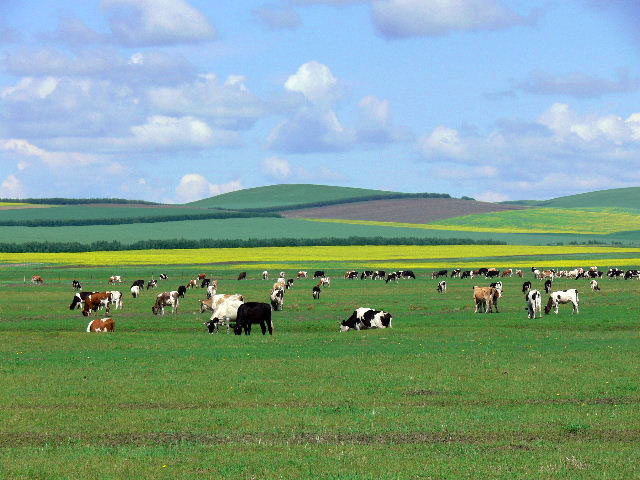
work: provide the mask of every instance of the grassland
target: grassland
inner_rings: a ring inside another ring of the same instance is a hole
[[[418,280],[385,285],[381,282],[340,279],[345,268],[327,269],[334,280],[318,302],[310,299],[313,280],[297,280],[285,299],[285,311],[274,313],[275,336],[206,335],[197,307],[202,290],[188,292],[178,314],[155,318],[150,311],[154,293],[145,291],[140,299],[126,298],[124,310],[113,314],[117,324],[115,334],[85,334],[86,319],[67,309],[72,296],[71,279],[79,279],[86,289],[105,290],[108,275],[124,275],[123,292],[133,280],[160,274],[158,266],[111,266],[107,268],[40,267],[37,271],[48,279],[44,286],[22,285],[22,277],[36,272],[32,265],[0,268],[0,382],[0,477],[9,479],[248,478],[379,479],[432,478],[512,478],[631,479],[640,476],[640,416],[639,306],[640,282],[603,279],[601,293],[591,293],[583,281],[557,280],[556,288],[579,287],[581,294],[581,314],[574,317],[562,306],[560,315],[527,320],[518,279],[507,279],[499,315],[473,315],[469,289],[480,280],[450,280],[447,295],[438,295],[426,269],[416,270]],[[201,271],[220,281],[219,291],[244,293],[248,300],[266,301],[271,282],[257,280],[261,267],[249,270],[249,281],[237,282],[235,266],[163,266],[170,278],[160,288],[173,289]],[[359,305],[383,308],[394,314],[393,330],[338,333],[338,323]],[[350,269],[368,265],[370,260],[339,257]],[[317,258],[313,267],[326,268],[328,263]],[[477,255],[461,250],[447,255]],[[264,251],[255,260],[270,258]]]
[[[560,197],[548,200],[537,201],[535,200],[526,200],[504,203],[518,204],[532,206],[567,208],[602,207],[640,208],[640,187],[631,187],[627,188],[610,189]]]
[[[97,219],[125,218],[174,216],[178,219],[182,216],[190,214],[202,214],[208,211],[200,208],[168,207],[147,207],[100,205],[78,205],[68,206],[53,206],[49,208],[38,208],[0,211],[0,222],[5,221],[72,220],[88,218]]]

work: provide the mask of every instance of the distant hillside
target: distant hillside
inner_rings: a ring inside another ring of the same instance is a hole
[[[283,184],[252,188],[228,193],[193,202],[187,205],[191,206],[239,210],[278,211],[362,201],[375,200],[386,198],[450,198],[449,194],[429,193],[420,193],[414,194],[379,190],[308,184]]]
[[[547,207],[567,208],[578,207],[615,207],[640,209],[640,187],[630,187],[628,188],[623,188],[603,190],[573,195],[559,197],[548,200],[537,201],[535,200],[524,200],[504,202],[506,204]]]

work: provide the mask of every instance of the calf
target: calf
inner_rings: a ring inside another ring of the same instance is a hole
[[[537,290],[530,290],[525,294],[525,299],[527,306],[528,314],[528,318],[536,319],[536,312],[541,319],[541,293]]]
[[[179,297],[184,298],[187,291],[187,287],[185,286],[179,286],[177,291],[179,296]]]
[[[133,285],[130,290],[133,298],[137,298],[140,294],[141,291],[139,286],[137,285]]]
[[[159,314],[164,315],[164,308],[171,305],[172,314],[176,313],[178,309],[179,305],[179,295],[177,291],[172,291],[170,292],[164,292],[157,295],[155,304],[152,307],[152,311],[155,316]]]
[[[552,281],[551,279],[547,279],[544,284],[544,287],[545,293],[549,294],[551,292],[552,288]]]
[[[525,293],[528,291],[532,288],[532,285],[530,281],[525,281],[522,286],[522,292]]]
[[[84,303],[84,307],[82,313],[83,316],[89,316],[92,312],[97,310],[102,307],[106,307],[106,313],[109,314],[110,312],[111,298],[112,296],[110,292],[98,292],[87,296]]]
[[[115,329],[115,321],[111,318],[102,318],[100,319],[95,319],[89,322],[86,331],[89,332],[113,332]]]
[[[492,313],[493,306],[495,305],[496,313],[499,313],[498,306],[498,300],[501,296],[500,290],[492,287],[485,287],[473,286],[475,308],[474,313],[478,313],[478,311],[486,313]]]
[[[247,273],[245,272],[241,272],[238,276],[237,280],[239,281],[243,279],[246,279],[247,277]]]
[[[234,332],[237,335],[241,335],[242,331],[244,330],[245,335],[250,335],[252,326],[254,324],[259,324],[263,335],[268,331],[271,336],[273,333],[273,325],[271,315],[271,309],[269,305],[265,303],[255,302],[248,302],[239,306],[237,310],[236,321]]]
[[[549,314],[552,309],[554,309],[555,313],[558,314],[558,308],[559,304],[564,304],[571,303],[573,307],[572,312],[578,314],[579,312],[579,297],[577,289],[567,289],[569,290],[556,291],[551,293],[547,304],[545,307],[545,314]]]
[[[313,299],[317,300],[318,299],[320,298],[321,289],[320,284],[315,286],[312,289],[312,293]]]
[[[446,287],[447,289],[446,281],[440,281],[437,287],[437,291],[442,294],[446,293]]]
[[[345,332],[349,330],[360,330],[372,328],[392,328],[392,315],[386,312],[369,308],[361,307],[354,311],[349,318],[341,322],[340,331]]]
[[[83,292],[79,292],[75,294],[69,308],[71,310],[73,310],[77,308],[82,308],[84,307],[84,303],[87,297],[98,292],[93,292],[85,291]]]
[[[83,289],[79,281],[75,280],[73,280],[72,283],[73,288],[79,290]]]
[[[270,298],[271,304],[271,308],[275,311],[280,311],[283,309],[284,299],[284,291],[281,289],[277,289],[272,292]]]
[[[598,282],[595,280],[591,280],[590,285],[592,291],[600,291],[600,288]]]

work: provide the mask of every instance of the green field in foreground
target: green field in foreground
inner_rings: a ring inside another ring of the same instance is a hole
[[[333,281],[318,301],[311,300],[312,279],[296,281],[285,297],[285,310],[274,314],[275,336],[207,335],[202,323],[207,316],[196,313],[203,290],[189,291],[177,314],[154,317],[150,310],[155,292],[146,290],[138,300],[126,296],[124,310],[112,313],[118,325],[114,334],[85,334],[86,318],[67,309],[72,297],[71,279],[79,279],[86,289],[105,290],[108,276],[120,273],[126,282],[117,288],[126,292],[132,280],[160,274],[158,267],[115,267],[107,268],[39,268],[48,283],[40,287],[22,284],[23,275],[33,273],[33,267],[0,268],[0,382],[0,478],[86,479],[300,478],[353,479],[457,478],[638,478],[640,461],[640,374],[639,347],[640,282],[603,279],[601,293],[590,292],[587,281],[556,280],[556,288],[578,287],[581,295],[580,315],[575,316],[563,305],[559,314],[533,320],[527,319],[520,287],[522,279],[507,279],[499,314],[473,315],[470,286],[487,281],[450,280],[447,295],[438,295],[429,270],[416,270],[418,280],[392,283],[341,279],[344,269],[327,270]],[[173,289],[201,272],[220,280],[219,292],[242,293],[250,300],[266,301],[272,281],[257,280],[260,269],[248,270],[250,280],[237,282],[237,270],[218,266],[182,266],[163,269],[169,276],[160,289]],[[394,315],[392,330],[338,333],[338,323],[359,305],[383,308]]]

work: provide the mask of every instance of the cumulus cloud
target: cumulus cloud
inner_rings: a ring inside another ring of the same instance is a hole
[[[316,61],[310,61],[300,66],[295,74],[289,76],[285,83],[285,88],[290,91],[302,93],[310,102],[318,104],[325,104],[333,102],[336,99],[337,93],[338,80],[332,73],[329,67]]]
[[[454,31],[464,31],[497,30],[504,29],[529,22],[533,18],[526,18],[505,6],[498,0],[374,0],[372,6],[373,21],[379,33],[386,37],[395,38],[417,36],[435,36],[444,35]]]
[[[394,126],[392,120],[389,100],[381,100],[373,96],[366,96],[358,103],[358,117],[356,131],[358,140],[369,143],[383,144],[398,141],[407,140],[411,138],[411,134],[407,127],[403,128]]]
[[[469,154],[468,149],[457,130],[443,126],[438,126],[429,134],[425,135],[419,139],[418,146],[423,155],[428,158],[439,158],[465,160],[469,158]]]
[[[285,6],[267,5],[253,10],[253,14],[267,29],[274,30],[295,29],[300,25],[301,21],[300,17],[296,11],[293,8]]]
[[[222,184],[213,184],[202,175],[194,173],[188,173],[182,177],[176,189],[176,196],[178,201],[182,203],[186,203],[204,198],[234,191],[244,188],[242,184],[239,180],[235,180]]]
[[[91,154],[76,152],[62,152],[48,151],[33,144],[23,139],[7,139],[5,140],[0,140],[0,149],[9,154],[12,154],[22,161],[23,169],[30,164],[24,162],[24,158],[35,158],[41,161],[47,166],[53,169],[65,167],[70,168],[76,168],[98,163],[109,164],[114,168],[118,168],[116,162],[111,162]]]
[[[89,44],[103,43],[107,41],[107,37],[89,27],[79,19],[66,17],[60,19],[57,29],[54,31],[41,34],[40,38],[46,42],[57,42],[67,44],[74,46],[85,46]]]
[[[25,194],[24,183],[18,178],[12,174],[6,177],[0,184],[0,197],[7,198],[24,198]]]
[[[202,13],[184,0],[102,0],[102,7],[109,12],[109,24],[115,39],[125,45],[130,46],[140,46],[165,45],[202,42],[216,38],[216,30]]]
[[[543,72],[532,72],[523,80],[516,83],[516,88],[525,92],[540,95],[564,95],[577,98],[598,98],[607,94],[636,92],[640,86],[640,79],[630,77],[625,69],[618,72],[616,81],[579,72],[556,75]]]
[[[290,163],[285,159],[281,158],[273,156],[275,157],[270,157],[264,160],[263,165],[263,170],[266,175],[272,178],[279,179],[285,179],[292,175],[292,169]]]

